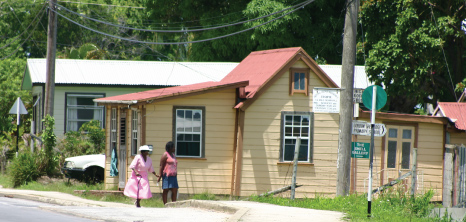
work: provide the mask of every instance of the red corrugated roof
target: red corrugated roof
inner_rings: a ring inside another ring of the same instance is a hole
[[[155,100],[164,98],[169,97],[182,95],[215,89],[219,89],[223,88],[247,86],[248,81],[227,82],[224,81],[220,82],[214,82],[210,81],[196,84],[181,86],[171,87],[140,92],[108,97],[103,98],[95,99],[96,102],[103,103],[121,103],[130,104],[150,100]]]
[[[440,109],[444,116],[448,117],[451,121],[455,123],[456,128],[460,130],[466,130],[466,103],[448,102],[439,102],[438,104],[438,108]]]
[[[222,81],[238,81],[249,80],[249,84],[246,88],[246,91],[248,94],[247,98],[252,98],[257,90],[262,86],[276,74],[280,69],[286,65],[288,61],[292,59],[302,48],[300,47],[294,47],[292,48],[288,48],[259,51],[253,52],[246,57],[239,65],[228,74]]]

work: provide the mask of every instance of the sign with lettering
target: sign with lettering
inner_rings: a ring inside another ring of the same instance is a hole
[[[352,134],[355,135],[371,136],[371,123],[369,123],[365,121],[358,121],[356,120],[352,122]],[[381,137],[385,135],[387,130],[384,124],[375,124],[374,129],[374,136]]]
[[[352,146],[351,155],[352,158],[364,158],[368,159],[369,157],[370,147],[370,143],[356,142],[352,142]]]
[[[362,95],[364,91],[364,89],[354,88],[353,91],[353,102],[356,103],[363,103],[362,96]]]
[[[322,113],[339,113],[340,109],[340,89],[336,88],[314,88],[313,91],[313,112]]]

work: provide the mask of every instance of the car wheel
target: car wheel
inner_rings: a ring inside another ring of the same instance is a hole
[[[89,168],[85,170],[84,177],[86,183],[90,183],[94,184],[95,183],[99,183],[103,181],[104,177],[104,169],[100,167],[89,167]]]

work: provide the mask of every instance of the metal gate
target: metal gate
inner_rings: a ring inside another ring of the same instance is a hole
[[[464,206],[466,202],[466,148],[463,144],[462,146],[458,147],[457,158],[457,162],[456,160],[457,166],[457,170],[456,175],[457,181],[455,185],[456,185],[457,201],[457,205],[461,205]]]

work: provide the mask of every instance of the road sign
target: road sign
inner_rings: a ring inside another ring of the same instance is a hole
[[[367,87],[364,91],[362,95],[363,105],[369,109],[372,109],[372,103],[373,87],[376,87],[376,110],[378,110],[382,108],[386,104],[387,100],[387,95],[385,91],[384,91],[382,87],[376,85],[372,85],[372,86]]]
[[[352,126],[353,124],[352,130],[352,134],[355,135],[371,136],[371,123],[370,123],[363,121],[359,121],[355,120],[357,121],[353,121]],[[387,131],[387,130],[384,124],[375,124],[375,127],[374,136],[381,137],[385,135]]]
[[[28,113],[21,99],[20,98],[19,96],[10,110],[9,113],[9,114],[24,114],[28,114]],[[18,109],[19,111],[19,113],[18,113]],[[19,110],[18,107],[19,106]]]
[[[363,103],[362,96],[364,89],[354,88],[353,91],[353,102],[356,103]]]
[[[369,157],[370,143],[356,142],[352,142],[352,146],[351,155],[352,158],[363,158],[368,159]]]
[[[338,88],[321,88],[315,87],[313,90],[313,112],[326,113],[339,113],[340,107],[340,89]]]

